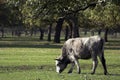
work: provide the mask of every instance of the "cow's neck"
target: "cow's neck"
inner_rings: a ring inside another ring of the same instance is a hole
[[[67,56],[62,56],[62,62],[63,62],[67,64],[69,64],[71,62]]]

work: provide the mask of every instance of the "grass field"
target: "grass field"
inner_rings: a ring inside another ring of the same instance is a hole
[[[82,70],[81,74],[77,74],[76,71],[76,66],[72,74],[67,74],[67,70],[70,68],[68,68],[61,74],[57,74],[55,71],[55,63],[54,59],[58,56],[59,56],[61,52],[61,48],[62,44],[55,44],[51,42],[34,40],[22,40],[17,38],[17,40],[15,39],[5,38],[7,39],[1,39],[0,42],[0,80],[120,80],[120,39],[111,39],[105,46],[105,56],[107,64],[107,66],[109,74],[105,76],[104,74],[103,76],[103,69],[101,63],[99,62],[95,75],[91,75],[90,73],[92,65],[92,60],[80,60],[79,63],[80,61],[81,70]]]

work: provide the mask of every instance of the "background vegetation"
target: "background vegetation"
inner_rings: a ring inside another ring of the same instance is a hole
[[[53,41],[60,44],[61,30],[64,32],[64,39],[66,40],[69,38],[75,37],[79,37],[81,35],[80,32],[84,31],[86,35],[87,31],[91,31],[92,33],[92,35],[94,35],[94,31],[97,31],[100,36],[101,34],[101,32],[105,32],[104,35],[105,40],[107,41],[107,34],[109,33],[117,35],[118,32],[120,32],[120,8],[120,1],[118,0],[65,0],[67,1],[61,0],[53,0],[55,1],[47,0],[0,0],[0,29],[1,37],[5,37],[5,33],[8,32],[10,32],[14,37],[14,35],[21,36],[22,34],[27,35],[31,35],[31,36],[37,32],[41,33],[40,34],[38,39],[43,40],[44,36],[44,33],[47,33],[47,40],[50,41],[51,41],[51,36],[53,33]]]

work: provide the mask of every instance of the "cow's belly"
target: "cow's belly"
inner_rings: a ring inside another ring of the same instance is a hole
[[[91,55],[90,51],[86,50],[86,51],[79,52],[79,57],[77,58],[82,59],[90,59],[91,57]]]
[[[89,53],[84,53],[80,55],[80,59],[90,59],[91,58],[91,54]]]

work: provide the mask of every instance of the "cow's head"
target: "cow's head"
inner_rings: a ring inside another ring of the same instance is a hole
[[[63,59],[55,59],[56,61],[56,71],[57,73],[61,73],[67,66],[68,62],[67,64],[66,61]]]

